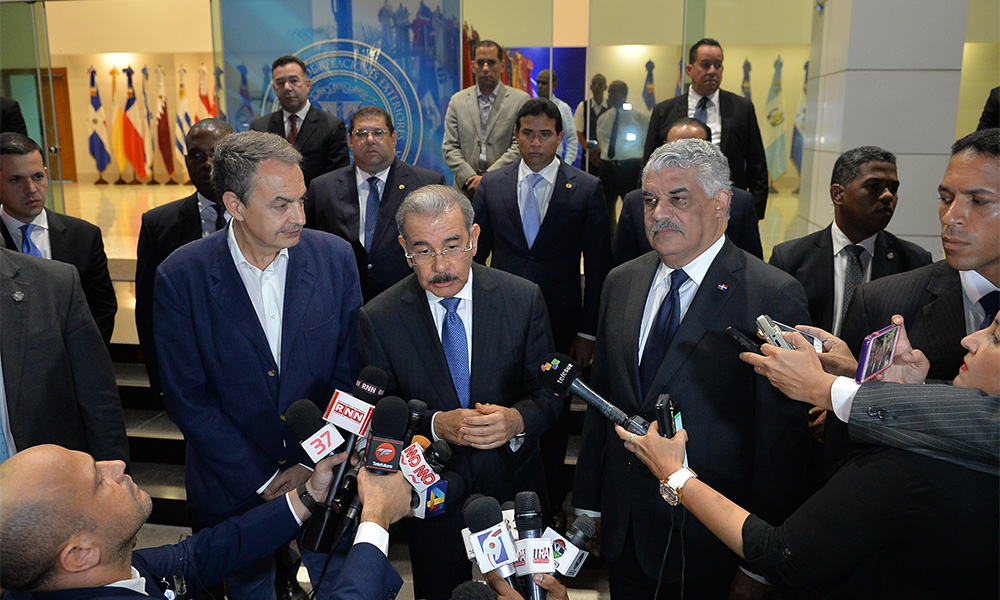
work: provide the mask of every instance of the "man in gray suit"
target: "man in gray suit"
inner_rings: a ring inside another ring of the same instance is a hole
[[[0,359],[2,366],[0,395],[0,461],[27,447],[50,443],[89,453],[97,460],[130,460],[126,432],[111,359],[87,306],[77,269],[71,265],[0,248],[0,313],[3,317],[0,339]]]
[[[483,174],[516,162],[521,157],[513,140],[513,128],[518,110],[530,97],[524,92],[504,85],[500,80],[506,66],[503,48],[492,40],[483,40],[476,45],[474,57],[476,84],[453,95],[447,109],[442,149],[445,161],[454,175],[455,186],[463,190],[469,199],[473,197]]]

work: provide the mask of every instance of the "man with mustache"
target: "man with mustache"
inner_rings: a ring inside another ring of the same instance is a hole
[[[769,519],[784,520],[800,499],[806,442],[807,410],[786,398],[739,358],[739,346],[724,333],[731,326],[753,336],[757,316],[767,314],[779,321],[796,324],[809,320],[805,293],[796,279],[746,253],[725,237],[731,196],[728,163],[717,147],[703,139],[682,139],[659,147],[643,169],[643,198],[647,232],[653,251],[611,270],[603,289],[591,387],[626,413],[656,422],[655,404],[662,393],[680,404],[685,429],[698,429],[702,442],[689,449],[690,467],[698,473],[711,472],[727,493],[767,513]],[[601,552],[607,557],[612,600],[689,597],[728,598],[731,591],[759,596],[767,589],[738,568],[737,560],[707,529],[665,503],[657,492],[658,481],[627,451],[608,420],[594,410],[587,409],[572,501],[577,510],[600,518]]]
[[[228,227],[179,248],[157,268],[154,299],[154,333],[166,406],[186,439],[185,479],[189,512],[194,529],[209,527],[295,489],[309,478],[311,463],[281,417],[293,402],[306,397],[324,409],[336,389],[351,390],[357,371],[356,325],[361,298],[354,255],[347,241],[327,233],[303,229],[306,188],[299,164],[302,155],[279,135],[245,131],[225,137],[215,147],[212,168],[214,188],[232,218]],[[226,594],[230,599],[274,598],[274,562],[269,558],[225,579]],[[303,551],[303,560],[315,582],[325,556]]]
[[[512,500],[516,492],[534,490],[545,504],[545,484],[537,440],[558,417],[562,402],[542,389],[535,373],[553,346],[544,299],[538,286],[520,277],[473,262],[480,234],[471,203],[457,188],[432,184],[409,193],[395,216],[400,240],[414,273],[367,303],[361,311],[359,333],[362,366],[378,366],[389,375],[386,393],[425,401],[430,409],[418,432],[429,438],[449,441],[453,455],[444,468],[465,478],[467,491],[495,497],[500,502]],[[456,586],[472,577],[460,533],[464,525],[460,503],[449,503],[443,516],[408,523],[415,598],[448,599]]]
[[[344,121],[312,104],[308,99],[311,83],[305,63],[296,56],[281,56],[272,63],[272,82],[274,91],[281,110],[253,119],[249,130],[274,133],[288,140],[302,155],[301,167],[306,185],[320,175],[348,165],[349,158]]]
[[[711,128],[713,135],[712,142],[719,147],[728,160],[734,187],[748,191],[753,195],[758,218],[763,219],[768,195],[768,174],[764,148],[754,107],[751,101],[738,95],[720,89],[723,72],[723,51],[718,41],[707,37],[694,43],[689,50],[689,63],[685,69],[692,82],[687,93],[658,103],[650,115],[648,132],[645,139],[644,160],[648,160],[652,153],[666,140],[671,124],[681,117],[692,117],[703,121]]]

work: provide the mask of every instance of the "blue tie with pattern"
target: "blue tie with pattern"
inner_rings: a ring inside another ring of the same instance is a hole
[[[987,328],[992,325],[1000,308],[1000,291],[993,290],[980,298],[979,303],[983,308],[985,312],[985,317],[979,328],[981,330]]]
[[[365,246],[366,252],[370,253],[375,230],[377,222],[380,200],[378,188],[378,178],[374,176],[368,178],[369,192],[366,205],[365,228]]]
[[[34,243],[31,239],[31,233],[36,226],[33,224],[26,224],[19,227],[23,236],[21,252],[23,253],[39,257],[43,257],[41,250]]]
[[[442,326],[441,340],[444,352],[459,401],[462,408],[470,408],[470,389],[469,352],[466,332],[463,321],[456,311],[461,299],[453,297],[440,300],[440,304],[446,309],[447,313]]]
[[[540,228],[540,208],[537,193],[537,186],[543,179],[541,175],[536,173],[530,173],[526,178],[528,185],[526,193],[522,218],[524,231],[528,247],[532,246]]]
[[[9,454],[7,446],[6,438],[2,426],[0,426],[0,463],[2,463],[9,458]]]
[[[697,104],[693,117],[698,120],[702,121],[703,123],[707,123],[707,107],[709,100],[708,96],[703,96]]]

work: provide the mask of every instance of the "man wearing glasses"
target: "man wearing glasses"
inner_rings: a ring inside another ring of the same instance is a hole
[[[433,185],[410,192],[395,215],[401,242],[414,273],[362,307],[358,336],[362,366],[373,365],[390,374],[386,393],[425,401],[430,409],[418,433],[430,438],[448,440],[454,453],[445,470],[455,471],[465,479],[467,492],[491,495],[501,502],[512,500],[517,491],[533,490],[544,500],[545,484],[536,440],[558,418],[559,400],[543,391],[535,375],[545,355],[553,346],[544,300],[538,286],[516,276],[473,263],[480,231],[470,202],[454,187]],[[459,532],[464,526],[460,503],[450,503],[442,516],[408,523],[415,598],[447,599],[457,585],[471,578],[471,569]]]
[[[395,155],[397,136],[390,115],[380,107],[365,106],[354,111],[349,123],[348,142],[354,157],[354,164],[316,178],[310,185],[305,207],[306,226],[338,235],[351,243],[356,258],[363,296],[366,302],[408,275],[411,270],[398,243],[393,219],[404,197],[410,191],[429,184],[445,184],[444,175],[402,162]]]

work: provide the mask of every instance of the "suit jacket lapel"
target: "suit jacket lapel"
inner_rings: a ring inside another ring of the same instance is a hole
[[[276,112],[272,113],[269,123],[268,132],[276,134],[284,138],[286,137],[284,122],[283,110],[279,108]]]
[[[626,397],[637,399],[636,404],[633,408],[637,410],[641,401],[641,386],[638,365],[639,367],[638,349],[641,326],[646,300],[654,278],[660,263],[660,257],[654,253],[648,253],[640,257],[641,267],[636,276],[631,279],[625,304],[623,321],[625,325],[620,334],[624,337],[622,346],[628,354],[625,358],[625,363],[630,371],[628,375],[633,392]]]
[[[45,208],[47,214],[48,224],[50,232],[49,239],[52,259],[64,262],[73,262],[79,250],[69,246],[69,241],[65,234],[67,228],[61,216]]]
[[[201,215],[198,209],[198,197],[197,192],[184,200],[181,204],[178,212],[177,235],[177,245],[200,239],[202,235]]]
[[[349,240],[352,244],[360,243],[360,218],[359,199],[356,181],[356,165],[344,173],[336,180],[334,210],[340,212],[339,218],[341,223],[346,223]]]
[[[722,123],[722,132],[720,142],[720,149],[724,154],[727,150],[732,136],[731,132],[733,103],[726,93],[720,90],[719,95],[720,122]]]
[[[874,280],[897,272],[893,267],[895,263],[895,254],[892,241],[884,231],[879,231],[875,241],[875,252],[873,257],[871,279]]]
[[[565,163],[561,162],[553,187],[545,217],[541,222],[538,237],[547,236],[547,231],[558,226],[557,222],[565,212],[564,207],[571,205],[575,179],[575,175],[568,175]]]
[[[523,231],[523,221],[521,217],[520,208],[518,204],[518,188],[519,161],[504,168],[508,171],[500,178],[499,192],[500,190],[500,201],[505,208],[507,215],[510,220],[512,230],[521,232],[519,239],[523,241],[523,248],[528,249],[527,241]]]
[[[307,114],[300,125],[296,141],[294,145],[297,149],[301,149],[309,138],[318,128],[319,115],[318,113],[319,109],[315,105],[311,105]]]
[[[922,307],[922,317],[925,323],[924,332],[927,339],[921,344],[929,355],[938,353],[948,356],[962,353],[956,342],[965,336],[965,313],[961,281],[956,271],[950,268],[940,268],[928,283],[927,292],[936,298]]]
[[[488,139],[492,135],[492,131],[500,115],[502,105],[508,93],[507,86],[498,82],[496,92],[496,98],[490,112],[486,134]],[[473,100],[475,101],[477,110],[475,114],[478,115],[478,99],[475,95],[474,89]],[[512,135],[512,131],[507,133]]]
[[[475,273],[473,279],[473,308],[472,351],[470,377],[470,398],[487,398],[490,387],[491,364],[495,354],[495,340],[503,338],[503,333],[498,328],[502,326],[502,320],[494,317],[494,315],[501,314],[504,308],[501,304],[496,283],[488,269],[473,263]]]
[[[402,307],[400,317],[405,333],[405,337],[414,349],[420,349],[414,353],[422,370],[430,381],[448,382],[439,386],[440,399],[446,410],[461,407],[455,390],[439,336],[430,311],[425,292],[415,277],[409,278],[409,283],[400,297]]]
[[[215,240],[215,260],[211,270],[210,292],[222,311],[257,348],[266,362],[273,367],[277,367],[274,360],[266,337],[245,287],[230,253],[226,235],[219,235]],[[202,332],[208,335],[212,332]]]
[[[820,322],[834,323],[834,264],[832,234],[832,225],[826,228],[820,236],[816,239],[815,260],[811,261],[818,274],[815,280],[821,282],[822,292],[819,296],[823,299],[821,309]]]
[[[21,249],[15,244],[10,232],[8,230],[6,223],[0,221],[0,233],[2,233],[2,237],[4,242],[4,246],[8,249],[17,252],[21,252]]]
[[[289,248],[288,266],[285,285],[281,337],[281,371],[285,373],[288,360],[303,319],[309,308],[314,292],[313,282],[315,278],[315,273],[309,260],[300,242],[298,246]]]
[[[395,242],[394,232],[398,232],[395,226],[395,210],[408,192],[410,170],[401,168],[401,164],[398,160],[394,160],[387,177],[380,202],[378,217],[371,247],[373,248],[382,243],[390,244]]]
[[[21,395],[22,372],[30,304],[33,300],[31,293],[30,282],[18,280],[19,268],[0,252],[0,313],[3,317],[0,333],[0,359],[2,359],[2,373],[6,396],[8,420],[12,422],[18,413],[17,402]],[[22,294],[20,302],[15,300],[15,295],[18,291]]]
[[[736,274],[744,268],[738,259],[739,250],[728,239],[707,272],[679,326],[650,388],[650,392],[643,402],[642,410],[653,406],[658,395],[655,390],[662,389],[676,373],[679,367],[688,361],[691,354],[707,331],[716,323],[718,314],[735,292]]]

